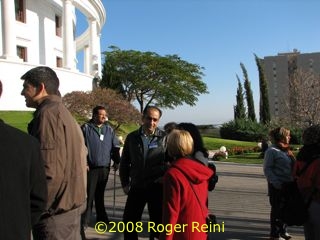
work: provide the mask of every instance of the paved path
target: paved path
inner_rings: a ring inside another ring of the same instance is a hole
[[[261,165],[247,165],[228,163],[217,162],[216,164],[219,176],[219,182],[214,191],[209,193],[209,209],[216,214],[218,222],[220,225],[220,233],[216,227],[216,232],[210,233],[210,239],[215,240],[251,240],[268,239],[269,227],[269,216],[270,208],[268,200],[266,185],[266,181],[263,175]],[[123,212],[126,197],[123,193],[120,184],[119,176],[116,174],[115,208],[113,208],[113,197],[114,175],[110,175],[105,197],[105,201],[110,219],[117,222],[121,221],[121,217]],[[87,239],[94,240],[104,239],[117,240],[124,239],[120,232],[99,234],[95,230],[92,224],[86,231]],[[304,239],[301,227],[290,227],[289,231],[293,237],[292,240],[300,240]],[[144,232],[139,235],[140,240],[148,240],[148,232]],[[143,216],[143,220],[145,223],[149,220],[146,210]]]

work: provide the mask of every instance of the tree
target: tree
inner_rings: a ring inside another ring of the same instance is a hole
[[[244,81],[245,95],[246,93],[247,107],[248,119],[250,119],[252,121],[256,121],[256,117],[255,113],[253,96],[250,83],[248,76],[247,71],[243,63],[240,63],[241,68],[243,73]]]
[[[153,104],[166,108],[173,108],[179,105],[188,104],[186,105],[194,106],[197,100],[197,96],[201,94],[208,93],[206,84],[201,79],[203,75],[202,69],[199,65],[193,64],[183,60],[176,55],[171,55],[161,56],[153,52],[143,52],[132,50],[121,50],[113,45],[110,52],[104,52],[105,58],[105,62],[103,66],[102,80],[100,84],[101,87],[111,88],[122,94],[127,101],[132,102],[136,100],[140,107],[141,113],[146,105]]]
[[[293,126],[300,127],[305,127],[309,125],[316,124],[320,124],[320,76],[312,71],[308,71],[297,68],[294,72],[290,77],[289,86],[290,89],[289,94],[289,104],[291,123]]]
[[[234,106],[234,119],[245,119],[246,117],[246,112],[244,102],[244,97],[243,88],[240,79],[238,75],[236,75],[238,83],[237,93],[236,98],[236,106]]]
[[[91,112],[94,107],[98,105],[101,105],[107,108],[108,118],[118,125],[114,128],[116,128],[125,123],[137,123],[141,120],[141,116],[140,112],[127,101],[119,94],[117,94],[114,90],[97,88],[96,90],[85,92],[77,91],[66,94],[63,98],[63,101],[66,106],[75,117],[79,119],[83,122],[91,118]]]
[[[259,107],[259,118],[261,123],[265,124],[269,124],[271,119],[269,103],[268,92],[268,87],[264,72],[263,66],[261,62],[261,59],[255,54],[254,53],[256,64],[258,69],[259,75],[260,98]]]

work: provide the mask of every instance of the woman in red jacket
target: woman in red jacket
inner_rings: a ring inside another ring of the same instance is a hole
[[[206,204],[208,196],[208,180],[212,175],[212,170],[208,168],[205,164],[189,156],[193,155],[193,140],[189,132],[182,130],[174,130],[168,135],[167,146],[168,154],[175,159],[174,160],[164,176],[163,183],[164,187],[163,216],[163,224],[166,230],[160,234],[160,239],[165,240],[173,239],[190,240],[192,239],[203,240],[207,238],[206,219],[208,212],[207,204]]]

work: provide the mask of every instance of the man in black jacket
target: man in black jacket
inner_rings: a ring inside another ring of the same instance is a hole
[[[124,192],[128,195],[123,217],[124,223],[133,222],[135,226],[140,221],[145,205],[148,204],[148,209],[151,222],[155,223],[156,225],[161,223],[162,219],[162,177],[167,167],[165,160],[165,152],[164,139],[165,133],[157,127],[162,113],[160,109],[154,106],[147,106],[143,112],[142,120],[143,124],[139,129],[129,134],[126,138],[120,163],[120,176],[121,182]],[[136,231],[130,232],[124,231],[124,240],[137,240],[138,236]],[[154,237],[158,237],[160,233],[150,232],[150,239],[154,239]]]
[[[6,124],[0,119],[0,187],[1,191],[0,200],[0,239],[11,240],[25,240],[30,239],[32,226],[37,223],[41,215],[45,211],[47,196],[47,187],[44,167],[44,163],[41,157],[40,150],[40,146],[37,139],[25,133]],[[2,92],[2,85],[0,80],[0,97]]]

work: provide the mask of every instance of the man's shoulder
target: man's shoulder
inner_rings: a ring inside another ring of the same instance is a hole
[[[86,122],[81,125],[80,126],[82,130],[86,130],[90,125],[90,122]]]
[[[104,126],[107,130],[113,132],[114,130],[114,129],[109,123],[105,123]]]
[[[165,137],[166,135],[165,131],[162,130],[158,128],[156,128],[155,133],[156,136],[161,137]]]
[[[140,131],[141,133],[140,128],[137,129],[132,131],[127,135],[127,138],[130,137],[128,138],[133,137],[140,136]]]

